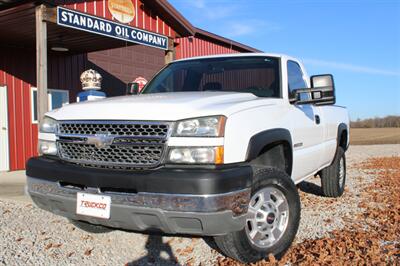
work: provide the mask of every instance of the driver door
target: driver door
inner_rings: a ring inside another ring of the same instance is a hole
[[[307,104],[299,105],[291,104],[290,108],[292,132],[293,158],[293,169],[292,178],[296,181],[301,180],[313,174],[318,170],[323,149],[323,128],[322,126],[319,107],[311,104]],[[289,98],[292,94],[293,90],[307,87],[307,83],[304,81],[302,69],[298,63],[294,61],[288,61],[287,66],[288,78]]]

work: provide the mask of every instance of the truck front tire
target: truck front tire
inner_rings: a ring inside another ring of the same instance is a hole
[[[277,258],[281,258],[290,246],[297,232],[300,219],[300,199],[296,188],[290,177],[283,171],[273,168],[258,168],[254,173],[252,191],[252,197],[250,203],[245,226],[241,231],[233,232],[227,235],[214,237],[215,242],[220,250],[227,256],[244,263],[249,263],[258,261],[266,257],[271,254]]]
[[[345,153],[342,147],[339,146],[335,155],[335,157],[331,165],[325,168],[320,172],[321,182],[322,191],[324,196],[329,197],[339,197],[343,194],[345,186],[346,176],[346,162]]]

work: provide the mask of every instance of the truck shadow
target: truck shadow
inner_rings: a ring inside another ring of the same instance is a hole
[[[125,264],[130,266],[143,265],[171,265],[177,266],[175,265],[180,265],[177,260],[172,250],[171,246],[167,243],[163,243],[161,235],[155,234],[149,234],[147,240],[145,247],[147,251],[147,255],[131,262]]]
[[[298,184],[298,186],[299,190],[305,193],[312,194],[318,196],[323,196],[322,189],[319,185],[306,181],[304,181]]]

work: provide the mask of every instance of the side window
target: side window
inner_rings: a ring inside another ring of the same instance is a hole
[[[293,90],[301,88],[306,88],[307,86],[303,78],[303,74],[300,67],[296,62],[292,61],[287,61],[288,80],[289,96],[291,96]]]

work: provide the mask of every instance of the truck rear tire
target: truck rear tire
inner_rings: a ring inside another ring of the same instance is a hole
[[[91,233],[98,234],[111,232],[112,230],[112,229],[99,225],[92,224],[85,222],[82,221],[69,219],[70,222],[76,227],[86,232]]]
[[[321,182],[322,191],[324,196],[329,197],[339,197],[343,194],[345,186],[346,176],[346,162],[345,153],[342,147],[338,147],[335,157],[331,165],[325,168],[320,172]]]
[[[255,262],[267,257],[270,253],[277,258],[281,258],[290,246],[297,232],[300,219],[300,201],[297,189],[290,177],[283,171],[273,168],[260,168],[255,170],[253,178],[252,195],[250,202],[245,226],[241,231],[233,232],[226,235],[214,237],[215,242],[222,253],[229,257],[244,263],[250,263]]]

